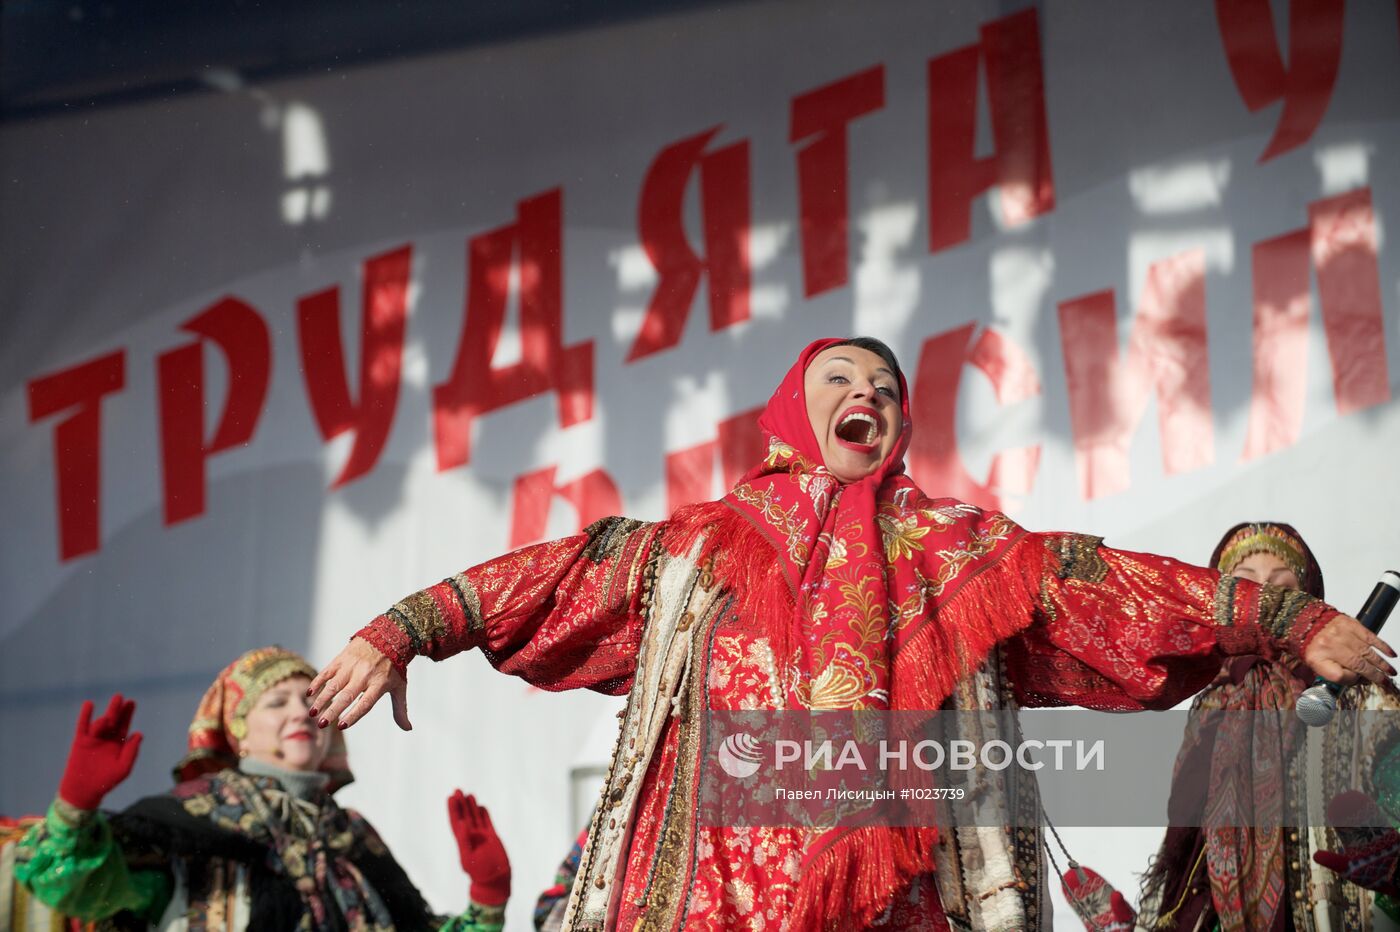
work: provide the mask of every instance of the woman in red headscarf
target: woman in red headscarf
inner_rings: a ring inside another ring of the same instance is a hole
[[[1037,831],[938,832],[932,828],[734,828],[696,824],[702,715],[708,710],[791,709],[933,710],[1071,704],[1123,710],[1171,706],[1210,682],[1226,655],[1281,648],[1309,656],[1315,668],[1345,679],[1383,676],[1389,668],[1376,649],[1395,655],[1354,621],[1302,593],[1274,599],[1250,582],[1223,586],[1214,570],[1112,550],[1086,535],[1029,533],[1004,516],[949,499],[929,499],[903,472],[911,431],[907,388],[893,354],[879,341],[826,339],[807,346],[759,418],[769,452],[721,501],[689,506],[662,523],[608,518],[570,538],[516,550],[407,597],[361,630],[312,685],[321,725],[351,726],[387,692],[402,728],[407,728],[406,667],[416,655],[440,659],[477,647],[499,669],[550,690],[583,687],[628,696],[621,732],[571,897],[566,929],[863,928],[948,928],[948,918],[975,928],[1033,929],[1049,923]]]

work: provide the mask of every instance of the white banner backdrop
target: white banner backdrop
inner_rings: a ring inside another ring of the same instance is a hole
[[[1318,552],[1332,600],[1354,611],[1379,569],[1400,564],[1396,382],[1400,262],[1385,221],[1400,212],[1400,29],[1393,4],[1302,11],[1275,25],[1267,0],[1207,4],[755,3],[253,87],[211,71],[211,92],[0,126],[0,505],[6,517],[0,573],[0,813],[39,812],[53,796],[80,701],[121,691],[137,699],[143,756],[112,805],[164,788],[202,689],[242,649],[277,641],[321,662],[393,599],[517,544],[566,533],[609,511],[656,519],[682,501],[719,495],[751,447],[750,421],[802,345],[820,335],[866,333],[891,342],[911,377],[918,434],[909,467],[924,489],[1001,506],[1028,527],[1102,533],[1113,545],[1202,561],[1229,524],[1262,517],[1293,522]],[[516,867],[510,926],[521,928],[586,813],[618,699],[534,691],[470,656],[411,669],[411,735],[378,712],[349,736],[358,782],[341,796],[367,813],[438,909],[459,909],[465,896],[442,800],[459,785],[489,805]],[[1161,831],[1065,832],[1074,854],[1129,893]]]

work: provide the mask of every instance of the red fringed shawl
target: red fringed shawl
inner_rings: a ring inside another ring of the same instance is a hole
[[[807,413],[803,377],[813,357],[840,340],[820,340],[809,345],[778,387],[758,422],[769,444],[768,456],[719,502],[703,504],[675,518],[665,544],[674,555],[685,553],[697,535],[705,533],[705,556],[715,555],[716,580],[739,596],[745,613],[762,621],[785,669],[794,669],[788,708],[921,710],[938,708],[959,681],[982,665],[995,645],[1030,624],[1026,602],[1002,594],[1027,591],[1023,580],[1008,586],[1002,574],[1018,572],[1013,561],[998,560],[1024,532],[1011,522],[950,499],[930,501],[902,471],[911,433],[907,386],[900,378],[903,431],[889,456],[871,476],[843,485],[825,467]],[[843,914],[860,925],[874,918],[916,875],[932,870],[936,828],[870,828],[830,830],[808,847],[791,929],[820,928],[826,905],[841,902]]]

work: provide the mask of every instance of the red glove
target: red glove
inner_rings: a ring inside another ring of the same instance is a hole
[[[1314,860],[1357,886],[1394,897],[1400,894],[1400,886],[1397,882],[1397,868],[1400,864],[1400,833],[1388,827],[1391,823],[1371,798],[1355,790],[1338,795],[1328,806],[1327,819],[1334,827],[1342,844],[1342,851],[1321,850],[1314,853]]]
[[[509,898],[511,883],[511,869],[505,849],[492,824],[488,811],[477,804],[474,796],[464,795],[459,788],[447,800],[450,823],[458,844],[461,867],[471,880],[470,898],[483,906],[503,906]]]
[[[134,702],[118,694],[113,696],[105,713],[95,722],[91,721],[94,705],[91,701],[85,701],[81,710],[74,738],[58,794],[65,802],[81,810],[96,810],[104,796],[128,777],[133,767],[142,739],[141,733],[128,733],[135,706]]]

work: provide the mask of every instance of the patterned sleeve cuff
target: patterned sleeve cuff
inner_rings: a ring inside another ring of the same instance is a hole
[[[1242,627],[1230,627],[1217,628],[1216,637],[1219,652],[1226,656],[1258,655],[1271,656],[1276,652],[1275,646],[1266,632],[1254,626]]]
[[[1306,647],[1321,629],[1338,614],[1337,610],[1305,593],[1222,575],[1218,581],[1215,599],[1219,641],[1222,652],[1229,654],[1266,653],[1269,648],[1279,649],[1299,659]],[[1248,649],[1252,641],[1256,649]]]
[[[505,906],[485,906],[472,901],[460,916],[451,918],[442,925],[437,932],[501,932],[505,922]]]
[[[66,801],[61,796],[56,796],[51,804],[48,814],[48,823],[51,830],[57,827],[60,831],[64,829],[75,830],[83,829],[92,823],[96,814],[96,810],[89,810],[80,808]]]
[[[1278,626],[1275,630],[1275,637],[1279,639],[1284,650],[1293,656],[1301,659],[1306,648],[1322,628],[1341,613],[1327,604],[1307,596],[1310,602],[1293,616],[1279,619]]]
[[[411,639],[389,613],[377,617],[353,636],[365,641],[390,660],[397,671],[407,679],[407,665],[415,655]]]

